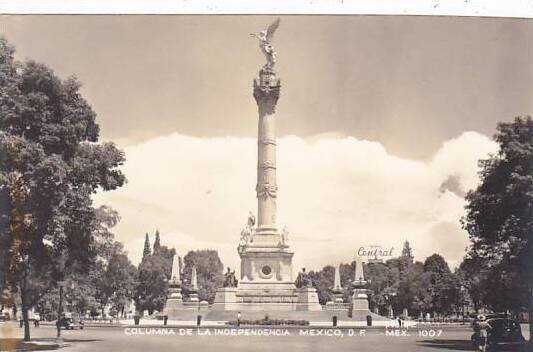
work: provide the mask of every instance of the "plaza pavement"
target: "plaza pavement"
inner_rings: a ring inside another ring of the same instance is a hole
[[[206,328],[200,328],[200,334],[196,328],[171,328],[174,334],[165,333],[161,328],[108,326],[110,327],[87,327],[83,330],[61,331],[66,345],[61,351],[68,352],[107,351],[143,352],[158,351],[186,351],[195,350],[204,352],[227,351],[238,352],[263,351],[273,352],[280,351],[303,352],[328,351],[332,349],[336,352],[353,351],[383,352],[387,351],[404,352],[435,351],[463,351],[472,350],[470,343],[471,329],[465,326],[448,326],[441,329],[429,327],[420,328],[411,328],[401,331],[395,336],[386,336],[384,328],[365,329],[365,334],[361,335],[361,329],[344,329],[340,330],[313,328],[303,328],[304,336],[298,328],[289,330],[290,336],[244,336],[244,329],[225,329],[227,335],[215,336],[215,328],[210,329],[212,335],[205,335]],[[52,350],[55,327],[47,325],[32,329],[32,339],[40,343],[39,350]],[[22,330],[15,323],[0,323],[0,332],[10,331],[9,336],[0,335],[0,339],[7,337],[14,339],[22,337]],[[440,336],[424,336],[432,329]],[[527,334],[527,325],[523,329]],[[354,335],[350,336],[350,330]]]

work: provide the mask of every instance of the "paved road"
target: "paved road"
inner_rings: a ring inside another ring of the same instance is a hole
[[[79,331],[63,331],[64,340],[71,346],[61,349],[66,352],[105,351],[147,352],[154,351],[188,351],[195,350],[205,352],[217,351],[247,352],[251,351],[268,352],[282,351],[299,352],[327,351],[332,349],[336,352],[353,351],[385,352],[392,351],[398,352],[439,351],[465,351],[472,350],[469,340],[471,332],[468,328],[461,327],[447,328],[443,330],[427,328],[423,330],[417,329],[409,329],[405,333],[398,332],[399,336],[387,336],[383,329],[367,330],[362,337],[359,329],[349,330],[293,329],[289,330],[289,336],[268,337],[264,336],[244,336],[245,332],[259,334],[259,329],[225,329],[209,329],[211,335],[206,334],[207,329],[191,329],[169,328],[165,330],[153,328],[109,328],[89,328]],[[52,338],[55,334],[55,328],[48,326],[32,330],[32,338]],[[285,330],[263,330],[262,333],[276,333],[283,336]],[[216,336],[217,331],[228,336]],[[12,331],[20,336],[20,329]],[[230,336],[233,332],[242,336]],[[354,336],[349,336],[351,330]],[[329,334],[338,336],[325,336]],[[434,334],[440,336],[428,336]]]

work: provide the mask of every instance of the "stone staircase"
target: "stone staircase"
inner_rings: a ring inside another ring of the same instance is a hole
[[[358,311],[354,311],[351,318],[347,317],[347,312],[340,311],[334,312],[336,311],[241,311],[241,320],[257,320],[264,319],[267,314],[270,320],[303,320],[317,322],[323,321],[327,322],[331,321],[333,316],[337,316],[339,321],[366,321],[366,316],[371,315],[373,321],[388,321],[389,319],[371,312]],[[237,311],[208,310],[200,313],[196,312],[193,316],[195,318],[197,314],[202,315],[203,320],[212,321],[233,321],[237,320]],[[186,321],[190,319],[182,319]]]

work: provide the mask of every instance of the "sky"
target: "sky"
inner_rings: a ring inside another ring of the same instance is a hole
[[[397,256],[405,239],[410,241],[418,261],[436,252],[443,254],[453,266],[460,261],[468,244],[467,234],[460,228],[459,219],[464,213],[464,193],[477,185],[477,160],[498,151],[491,139],[498,121],[510,121],[514,116],[530,114],[533,109],[531,82],[533,77],[531,42],[533,27],[530,20],[487,18],[392,16],[284,16],[273,43],[278,53],[277,71],[283,85],[276,116],[278,142],[278,218],[281,227],[287,224],[295,265],[312,268],[350,261],[359,246],[381,245],[394,248]],[[125,150],[127,161],[123,169],[130,183],[120,190],[98,195],[95,202],[112,206],[120,212],[122,220],[114,230],[117,238],[124,243],[134,263],[140,259],[145,233],[160,229],[163,244],[174,246],[181,255],[194,248],[217,248],[225,265],[238,267],[237,242],[249,210],[255,211],[257,108],[252,96],[252,80],[264,61],[255,40],[248,35],[267,26],[276,17],[266,16],[0,16],[0,31],[16,47],[18,59],[32,59],[47,63],[62,79],[75,74],[83,84],[82,93],[96,112],[102,140],[112,140]]]

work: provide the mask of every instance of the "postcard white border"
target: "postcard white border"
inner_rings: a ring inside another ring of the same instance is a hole
[[[367,14],[412,15],[460,16],[515,17],[529,18],[533,17],[533,0],[373,0],[271,0],[267,1],[241,0],[0,0],[0,13],[5,14],[336,14]]]

